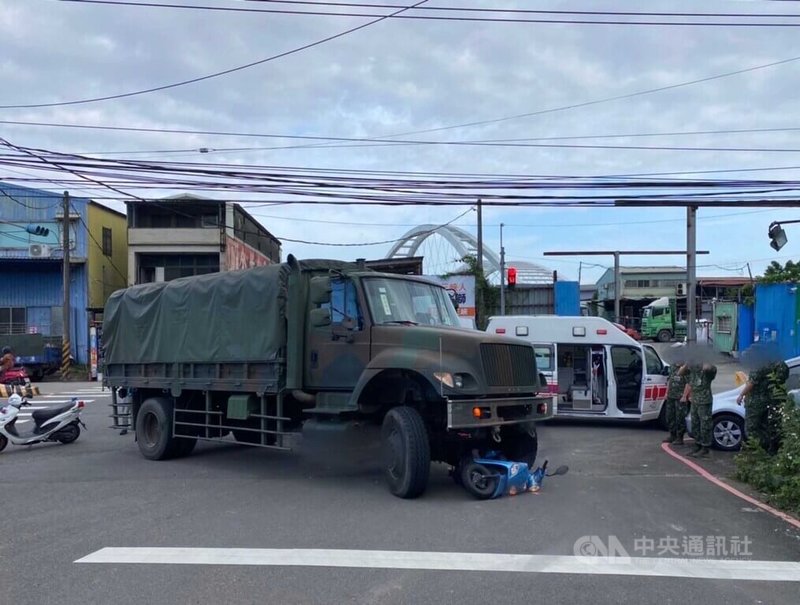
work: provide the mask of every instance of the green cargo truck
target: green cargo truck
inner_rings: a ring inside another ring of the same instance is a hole
[[[664,297],[656,300],[646,306],[643,310],[641,333],[642,338],[656,340],[660,342],[668,342],[676,338],[684,338],[687,333],[687,323],[678,319],[676,299]]]
[[[407,498],[419,496],[426,488],[431,460],[458,466],[476,451],[499,450],[511,459],[533,463],[538,445],[534,421],[552,416],[551,398],[539,388],[548,388],[537,372],[533,347],[522,341],[462,328],[447,290],[422,278],[373,272],[360,263],[321,260],[299,261],[290,256],[286,263],[131,287],[113,294],[104,310],[105,382],[113,389],[114,428],[135,428],[139,450],[146,458],[160,460],[189,454],[198,440],[228,440],[275,449],[289,449],[296,436],[348,432],[353,426],[374,423],[381,431],[384,473],[393,494]]]

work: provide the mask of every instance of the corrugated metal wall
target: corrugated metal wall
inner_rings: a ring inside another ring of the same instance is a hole
[[[557,281],[554,285],[555,311],[556,315],[565,316],[580,316],[580,288],[578,282],[564,281]]]
[[[738,308],[737,350],[741,352],[752,346],[755,327],[755,320],[754,307],[752,306],[741,304]]]
[[[55,220],[62,210],[62,195],[45,191],[20,187],[0,182],[0,216],[6,225],[14,224],[13,238],[6,238],[0,252],[0,307],[25,307],[27,311],[27,327],[49,336],[60,336],[62,328],[61,309],[63,302],[61,264],[62,254],[60,238],[61,222]],[[71,327],[73,355],[80,364],[88,363],[88,280],[85,264],[72,264],[71,305],[73,309]],[[73,242],[71,254],[74,259],[86,259],[89,239],[86,226],[88,222],[88,199],[73,197],[71,201],[72,211],[78,213],[84,221],[72,221]],[[30,259],[28,246],[34,243],[51,245],[51,255],[46,259]],[[41,224],[52,231],[46,238],[31,235],[24,231],[27,224]]]
[[[27,329],[35,329],[46,336],[61,336],[61,310],[63,298],[61,264],[57,262],[47,261],[6,261],[0,261],[0,284],[13,285],[12,287],[0,287],[0,307],[27,307]],[[82,364],[88,363],[88,330],[86,274],[84,265],[73,265],[71,273],[71,305],[73,310],[71,323],[73,356]]]
[[[796,285],[792,284],[760,284],[756,286],[755,325],[755,330],[761,341],[776,342],[784,358],[800,355],[800,343],[797,333],[798,329]]]
[[[554,289],[552,285],[548,286],[544,286],[522,287],[518,286],[513,289],[506,290],[506,315],[551,315],[555,313],[555,302]],[[499,315],[499,307],[489,314]]]
[[[39,190],[20,187],[0,182],[0,218],[7,223],[18,223],[13,239],[3,244],[9,248],[18,248],[18,252],[10,249],[3,250],[1,256],[12,258],[27,257],[28,245],[34,243],[48,244],[52,247],[52,258],[62,258],[60,238],[60,221],[56,223],[56,216],[62,213],[62,195]],[[88,224],[88,199],[73,197],[71,201],[73,212],[77,211],[85,222],[73,221],[72,226],[75,236],[75,244],[71,252],[74,257],[85,259],[87,255],[88,237],[84,223]],[[32,236],[24,231],[26,224],[41,224],[51,230],[47,237]]]

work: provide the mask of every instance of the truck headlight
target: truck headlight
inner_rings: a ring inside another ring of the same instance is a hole
[[[446,372],[434,372],[433,376],[443,384],[450,388],[455,388],[455,380],[453,374]]]

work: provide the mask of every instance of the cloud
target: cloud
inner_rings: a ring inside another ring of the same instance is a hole
[[[315,48],[206,82],[106,103],[26,110],[0,110],[0,119],[302,135],[371,137],[513,116],[658,87],[787,58],[795,44],[796,28],[676,28],[470,23],[388,20]],[[244,14],[62,3],[2,2],[0,6],[2,105],[87,98],[146,88],[223,70],[286,51],[362,23],[365,19]],[[2,134],[17,144],[67,152],[108,152],[241,147],[302,147],[217,154],[139,154],[130,157],[362,170],[538,175],[595,175],[800,166],[800,154],[432,146],[312,146],[296,140],[94,131],[1,125]],[[584,108],[417,135],[414,139],[449,140],[568,136],[795,126],[800,120],[796,97],[800,76],[800,62],[696,85]],[[597,258],[544,259],[542,252],[556,249],[680,248],[686,244],[682,210],[589,210],[486,209],[487,224],[507,223],[505,249],[511,257],[535,259],[547,266],[577,268],[577,263],[611,263]],[[398,238],[413,224],[445,222],[461,211],[453,208],[373,208],[359,204],[349,207],[276,207],[262,213],[295,218],[291,221],[265,217],[264,223],[274,234],[288,238],[343,243]],[[752,259],[755,271],[771,259],[765,225],[793,213],[776,211],[699,222],[698,243],[712,251],[704,264],[725,266]],[[798,147],[796,132],[569,141],[623,145]],[[283,250],[300,256],[375,257],[388,252],[388,246],[342,248],[286,243]],[[730,178],[797,178],[797,168],[774,172],[729,174]],[[694,11],[695,2],[647,2],[647,10]],[[710,1],[702,5],[706,12],[733,11],[730,2]],[[736,3],[735,11],[766,12],[762,3]],[[499,250],[499,228],[487,227],[487,243]],[[583,269],[584,278],[597,278],[603,269]],[[350,225],[307,222],[310,218],[346,222]],[[547,2],[544,8],[570,8],[570,3]],[[529,8],[529,3],[507,1],[503,5]],[[20,175],[0,169],[0,180]],[[768,12],[790,11],[778,2]],[[473,215],[462,223],[475,232]],[[709,266],[707,272],[733,273]],[[488,0],[474,6],[497,7]]]

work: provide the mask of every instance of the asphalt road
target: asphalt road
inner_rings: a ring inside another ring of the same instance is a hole
[[[328,549],[573,556],[576,542],[587,536],[621,545],[631,557],[671,558],[675,555],[641,550],[644,544],[679,544],[691,536],[745,546],[738,559],[777,562],[800,562],[800,532],[718,488],[660,451],[661,432],[646,426],[553,423],[540,426],[540,459],[571,466],[567,476],[547,478],[541,492],[483,502],[473,500],[449,478],[444,467],[434,466],[429,491],[416,501],[393,498],[382,483],[375,442],[340,459],[328,452],[301,450],[288,454],[224,444],[200,444],[192,457],[155,463],[140,457],[132,436],[108,430],[108,398],[91,385],[45,384],[45,393],[85,392],[87,431],[72,445],[9,446],[0,456],[0,602],[21,604],[262,603],[604,603],[800,603],[800,582],[653,576],[645,572],[631,576],[588,573],[530,573],[324,566],[74,563],[106,547],[173,547],[267,549]],[[731,558],[720,551],[702,557],[716,560]]]

